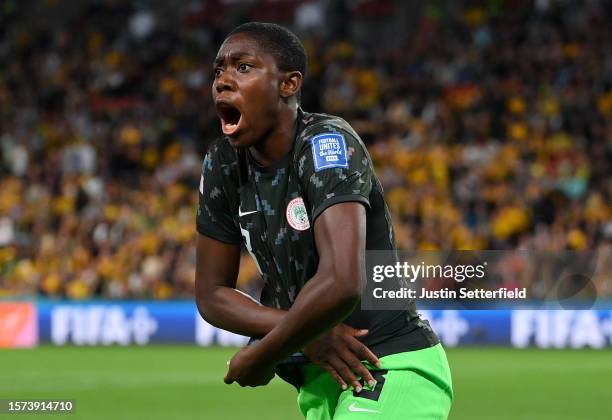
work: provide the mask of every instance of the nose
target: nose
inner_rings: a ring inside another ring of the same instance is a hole
[[[231,78],[227,71],[226,71],[217,77],[214,83],[215,85],[215,90],[219,93],[220,93],[227,90],[234,90],[235,86],[234,82]]]

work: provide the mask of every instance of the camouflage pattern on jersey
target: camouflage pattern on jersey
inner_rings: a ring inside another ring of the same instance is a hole
[[[381,186],[375,174],[370,157],[362,141],[349,124],[340,118],[323,114],[304,113],[300,111],[296,138],[292,151],[272,167],[261,168],[245,150],[242,160],[224,137],[211,145],[204,161],[200,186],[200,202],[197,219],[197,232],[224,242],[236,244],[242,242],[253,257],[264,280],[264,287],[260,300],[263,305],[288,310],[305,283],[316,273],[318,258],[313,232],[315,219],[328,207],[341,202],[360,202],[367,208],[366,225],[366,249],[395,250],[392,226]],[[373,328],[380,332],[379,340],[385,337],[384,330],[391,328],[391,321],[399,319],[418,320],[413,302],[403,311],[362,311],[358,308],[345,322],[358,328]]]

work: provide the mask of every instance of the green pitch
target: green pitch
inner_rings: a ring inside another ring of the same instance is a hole
[[[301,419],[295,404],[295,390],[276,379],[267,388],[243,389],[236,385],[228,386],[222,383],[227,361],[234,352],[231,348],[161,347],[66,348],[44,347],[32,350],[0,350],[0,399],[14,398],[19,399],[52,398],[71,399],[75,401],[77,414],[68,416],[52,416],[48,418],[93,419],[146,419],[293,420]],[[468,349],[448,349],[456,396],[450,419],[588,419],[612,419],[612,355],[611,351],[523,350],[480,348]],[[33,416],[0,416],[0,418],[29,418]]]

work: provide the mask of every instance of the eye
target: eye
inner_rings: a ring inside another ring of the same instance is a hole
[[[244,63],[240,63],[237,68],[238,71],[243,73],[248,71],[252,66],[250,64]]]
[[[217,78],[222,74],[223,70],[219,67],[218,67],[214,69],[214,77]]]

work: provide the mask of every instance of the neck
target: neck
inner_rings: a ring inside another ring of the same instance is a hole
[[[293,145],[297,121],[297,106],[295,107],[286,107],[282,109],[278,117],[278,123],[275,128],[268,133],[260,142],[249,148],[252,155],[260,165],[264,167],[272,165],[281,160],[291,149]]]

